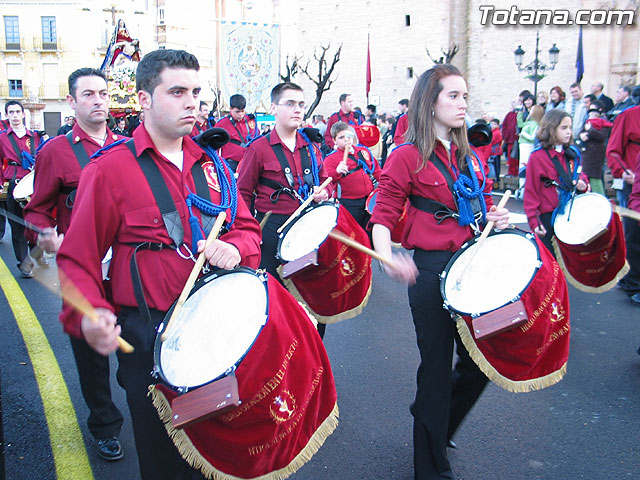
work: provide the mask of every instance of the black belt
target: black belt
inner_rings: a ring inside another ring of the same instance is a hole
[[[414,195],[409,195],[409,200],[412,206],[417,209],[427,213],[433,214],[439,224],[447,218],[451,218],[457,221],[459,217],[458,211],[453,210],[444,204],[431,199]]]
[[[270,179],[261,177],[259,180],[259,183],[268,187],[274,189],[274,191],[270,196],[270,200],[274,203],[278,202],[281,194],[286,194],[290,196],[298,202],[302,203],[303,201],[299,195],[292,188],[286,187],[281,184],[280,183]]]

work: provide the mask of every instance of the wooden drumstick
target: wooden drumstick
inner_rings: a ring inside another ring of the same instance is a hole
[[[287,225],[293,221],[313,200],[315,194],[310,194],[309,196],[287,220],[283,223],[281,227],[278,228],[277,233],[281,233]],[[313,193],[318,193],[324,190],[332,181],[332,177],[328,177],[320,186],[318,191]]]
[[[88,318],[95,324],[99,322],[99,314],[75,285],[62,270],[59,269],[58,272],[61,279],[61,287],[59,292],[52,286],[42,281],[39,283],[50,291],[62,297],[63,301],[72,306],[75,310]],[[118,335],[117,340],[119,348],[123,353],[133,353],[134,347]]]
[[[631,218],[635,220],[640,221],[640,212],[637,212],[631,209],[615,205],[614,208],[615,212],[619,214],[621,216]]]
[[[164,331],[161,336],[161,341],[165,341],[168,333],[173,321],[177,316],[188,296],[194,284],[198,277],[206,259],[205,255],[205,251],[217,237],[226,219],[226,212],[221,212],[217,217],[212,229],[206,240],[205,246],[203,250],[199,255],[173,310],[170,318]]]
[[[259,224],[261,230],[263,230],[269,218],[272,214],[272,211],[267,211]]]
[[[465,274],[472,262],[475,257],[485,241],[487,237],[493,228],[495,223],[494,221],[489,221],[482,232],[476,244],[475,248],[466,264],[463,268],[456,280],[456,290],[459,290],[463,275]],[[506,190],[502,198],[497,207],[498,209],[503,208],[506,204],[512,193],[510,190]]]
[[[334,228],[329,234],[330,237],[335,239],[349,246],[354,248],[359,251],[364,253],[394,269],[396,268],[396,264],[392,261],[384,257],[374,250],[371,249],[351,238],[341,231]]]

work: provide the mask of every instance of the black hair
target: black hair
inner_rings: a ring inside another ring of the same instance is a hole
[[[160,75],[165,68],[181,68],[199,71],[199,62],[195,56],[183,50],[163,49],[159,49],[146,54],[138,64],[136,72],[136,88],[138,91],[143,90],[153,95],[154,90],[160,83]]]
[[[584,96],[585,100],[587,97],[590,101],[592,103],[596,101],[597,101],[597,97],[594,95],[592,94],[588,94]]]
[[[375,114],[376,112],[376,106],[372,104],[370,104],[366,106],[366,108]]]
[[[339,98],[339,102],[340,104],[344,102],[350,94],[346,93],[342,93]]]
[[[401,99],[398,103],[404,106],[409,106],[409,100],[405,98],[406,99]]]
[[[68,80],[68,88],[69,94],[76,100],[76,95],[77,85],[78,79],[82,77],[92,76],[96,76],[102,78],[107,84],[107,78],[104,72],[98,69],[94,68],[85,67],[76,70],[69,75]]]
[[[246,107],[246,98],[243,96],[239,94],[235,94],[230,97],[230,108],[235,108],[240,110],[244,110]]]
[[[294,83],[290,82],[284,82],[277,85],[272,89],[271,94],[271,102],[277,105],[281,98],[284,91],[287,90],[294,90],[298,91],[303,92],[303,89],[298,85]]]
[[[207,106],[208,108],[208,106],[207,102],[203,101],[200,101],[199,106],[199,110],[201,110],[202,106]]]
[[[13,105],[18,105],[21,109],[24,114],[24,107],[22,103],[16,100],[11,100],[5,103],[5,114],[8,114],[8,107],[12,106]]]

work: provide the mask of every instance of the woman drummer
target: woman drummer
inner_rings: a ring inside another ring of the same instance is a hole
[[[524,208],[530,228],[540,237],[547,248],[553,253],[551,239],[554,234],[552,222],[553,211],[561,204],[569,203],[574,191],[585,192],[588,187],[586,175],[580,173],[580,156],[577,150],[570,146],[572,139],[572,120],[570,114],[561,109],[554,109],[547,112],[544,116],[537,134],[541,147],[531,153],[526,172],[526,185],[524,197]]]
[[[448,261],[463,244],[474,236],[474,228],[491,219],[499,229],[508,226],[508,211],[492,206],[490,192],[492,182],[486,178],[487,168],[471,150],[466,135],[465,121],[467,89],[466,82],[455,67],[444,64],[435,66],[421,75],[412,93],[408,132],[404,135],[408,144],[398,147],[389,157],[381,176],[376,207],[372,217],[374,246],[377,252],[396,263],[394,268],[385,267],[387,274],[411,285],[408,292],[421,360],[417,375],[417,394],[411,409],[414,419],[414,466],[416,479],[453,478],[446,453],[446,445],[486,385],[487,379],[472,361],[461,342],[449,313],[443,309],[439,278]],[[390,234],[408,198],[410,202],[401,244],[404,248],[414,250],[413,258],[392,253]],[[458,361],[452,376],[451,367],[454,338],[457,344]]]

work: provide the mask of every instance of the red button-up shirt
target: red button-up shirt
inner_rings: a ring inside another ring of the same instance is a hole
[[[65,233],[68,229],[71,217],[71,210],[66,205],[68,193],[62,189],[77,188],[81,171],[80,165],[65,135],[60,135],[50,140],[37,155],[35,167],[34,192],[23,213],[25,220],[41,228],[52,227],[57,227],[58,233]],[[74,144],[80,143],[90,158],[100,147],[76,122],[71,131]],[[104,146],[109,145],[122,137],[115,134],[108,129]],[[37,233],[27,228],[24,233],[28,241],[34,244],[37,240]]]
[[[302,170],[300,152],[303,148],[315,148],[314,152],[319,170],[320,184],[324,181],[327,177],[321,162],[321,153],[316,145],[308,145],[300,133],[296,133],[296,144],[293,152],[284,144],[275,129],[267,136],[261,137],[252,143],[247,149],[239,169],[238,188],[245,201],[249,205],[256,191],[255,209],[264,213],[271,211],[276,214],[292,214],[300,204],[298,200],[285,193],[281,194],[277,202],[272,202],[270,197],[274,189],[260,183],[261,178],[272,180],[286,187],[289,186],[285,175],[271,145],[280,144],[290,166],[294,180],[294,190],[298,189],[300,185],[299,181],[302,177]],[[328,188],[329,195],[331,196],[333,188]],[[313,161],[310,152],[309,154],[310,161]]]
[[[220,119],[214,127],[223,128],[229,133],[231,141],[222,147],[221,154],[223,158],[240,162],[243,158],[247,146],[242,146],[235,143],[233,141],[245,144],[248,143],[248,137],[256,134],[256,124],[255,119],[246,115],[241,122],[235,122],[230,116],[226,116]]]
[[[405,143],[404,136],[408,128],[408,114],[402,114],[399,118],[396,125],[393,139],[396,146],[398,146]]]
[[[636,162],[640,151],[640,106],[635,106],[624,111],[616,117],[607,145],[606,155],[607,163],[611,170],[614,178],[621,178],[625,169],[630,172],[634,171]]]
[[[628,207],[640,213],[640,155],[639,153],[636,163],[635,169],[634,171],[635,175],[635,179],[634,183],[632,187],[632,191],[629,196]]]
[[[192,137],[196,136],[205,131],[209,128],[208,120],[207,122],[206,119],[203,123],[196,121],[190,135]]]
[[[428,198],[444,204],[452,210],[457,210],[452,193],[445,178],[430,160],[426,167],[418,169],[422,161],[422,157],[416,146],[408,144],[395,149],[388,158],[381,175],[375,209],[370,223],[383,225],[392,231],[401,215],[406,201],[410,195]],[[407,249],[439,250],[455,252],[467,241],[473,237],[472,229],[468,226],[460,226],[456,220],[448,217],[439,224],[433,214],[422,211],[409,204],[407,212],[406,222],[401,241],[403,247]],[[458,177],[451,166],[446,149],[441,143],[437,141],[435,152],[439,159],[446,165],[454,179]],[[481,185],[483,174],[478,170],[482,168],[486,177],[489,168],[483,161],[480,165],[473,157],[474,171]],[[492,184],[491,179],[486,179],[484,193],[491,193]],[[488,210],[493,204],[491,195],[484,196]],[[455,159],[456,146],[451,144],[451,157]]]
[[[106,298],[102,279],[101,262],[109,247],[113,245],[113,256],[110,267],[113,303],[117,306],[137,306],[130,273],[130,261],[134,248],[130,243],[136,244],[147,241],[171,244],[158,207],[144,174],[128,148],[124,144],[113,148],[89,163],[82,172],[72,216],[71,224],[57,257],[58,266],[83,294],[94,307],[113,308]],[[179,295],[194,264],[192,260],[182,258],[175,250],[167,248],[159,252],[142,249],[137,255],[138,266],[147,302],[150,307],[165,312]],[[188,220],[189,214],[185,201],[188,194],[196,191],[191,169],[194,163],[211,161],[189,137],[183,137],[183,170],[181,171],[156,149],[145,127],[142,125],[133,132],[137,153],[147,150],[158,167],[172,197],[182,222],[185,244],[191,247],[191,231]],[[238,211],[233,227],[219,238],[237,247],[241,256],[241,264],[254,268],[259,265],[261,236],[259,226],[250,213],[243,200],[238,197]],[[65,306],[60,316],[66,332],[81,337],[80,317]],[[214,188],[210,188],[212,202],[219,203],[222,197]],[[219,182],[209,174],[207,179],[210,186]]]
[[[0,157],[6,166],[3,172],[0,168],[0,184],[12,179],[19,180],[30,172],[22,167],[22,158],[16,154],[12,143],[9,137],[10,136],[15,140],[19,150],[31,153],[32,147],[32,143],[34,152],[41,143],[41,139],[37,133],[26,128],[26,133],[22,138],[18,137],[10,126],[7,130],[0,135]],[[7,162],[16,162],[20,165],[11,165]]]
[[[334,188],[339,183],[341,187],[341,198],[350,199],[359,199],[368,196],[374,188],[371,180],[368,174],[361,168],[346,176],[338,173],[336,169],[343,159],[344,154],[344,150],[337,150],[325,158],[324,163],[325,174],[332,177]],[[350,154],[347,160],[347,168],[350,170],[357,167],[358,152],[361,152],[369,169],[375,164],[373,175],[376,180],[380,180],[381,168],[376,165],[376,160],[372,160],[370,153],[365,147],[354,146],[355,154]]]
[[[340,110],[332,114],[327,121],[327,125],[324,136],[326,144],[333,150],[335,143],[331,135],[331,127],[336,123],[340,121],[352,125],[361,125],[364,121],[364,116],[360,113],[355,110],[353,110],[347,114],[346,114]]]
[[[554,148],[546,150],[541,148],[531,153],[527,166],[526,175],[526,184],[523,204],[530,228],[533,230],[539,225],[538,219],[539,215],[551,212],[559,205],[559,195],[555,186],[546,187],[542,178],[548,178],[560,184],[559,176],[548,154],[559,159],[561,165],[566,166],[566,161],[564,152],[557,152]],[[579,176],[584,182],[588,184],[588,179],[583,173]],[[572,165],[572,171],[576,168]]]

